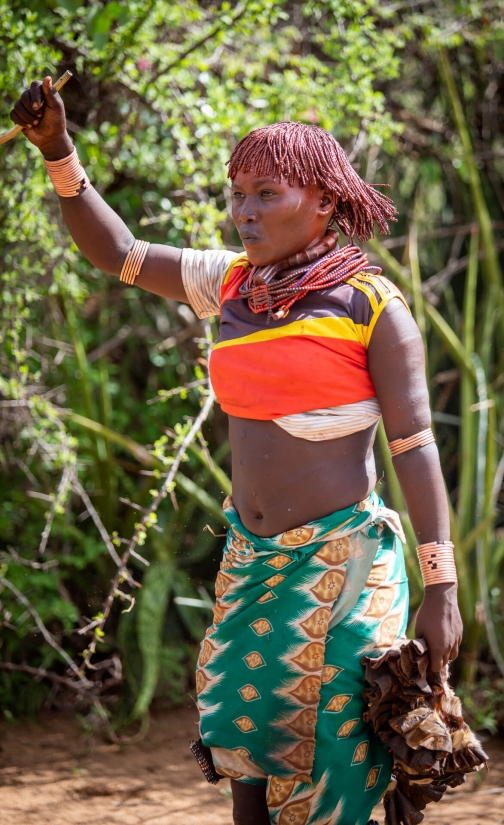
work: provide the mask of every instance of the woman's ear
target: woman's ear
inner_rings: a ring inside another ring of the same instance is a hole
[[[335,193],[325,188],[322,192],[319,207],[319,214],[327,217],[331,215],[335,211],[336,203],[336,197]]]

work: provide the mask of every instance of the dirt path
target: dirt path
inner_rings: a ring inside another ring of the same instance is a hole
[[[77,721],[72,718],[53,713],[42,716],[38,722],[26,722],[14,725],[0,723],[0,824],[6,825],[144,825],[231,825],[231,804],[227,779],[214,788],[207,784],[186,745],[196,732],[196,714],[193,707],[188,707],[158,715],[153,719],[149,734],[144,741],[124,747],[86,739]],[[426,825],[504,825],[504,743],[501,739],[484,742],[492,758],[492,770],[477,783],[473,778],[462,788],[446,796],[440,804],[429,806]],[[380,808],[374,815],[383,824],[383,816]]]

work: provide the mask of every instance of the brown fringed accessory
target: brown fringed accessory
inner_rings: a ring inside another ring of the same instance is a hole
[[[209,783],[214,785],[218,783],[222,777],[217,772],[213,762],[210,748],[203,745],[201,739],[196,740],[192,740],[189,746],[191,751],[195,757],[206,779]]]
[[[131,249],[126,256],[120,275],[120,280],[130,285],[133,285],[140,271],[148,251],[150,244],[148,242],[136,239]]]
[[[432,801],[439,801],[448,787],[455,787],[465,782],[467,773],[480,770],[487,762],[488,758],[477,739],[463,719],[461,704],[448,684],[446,668],[439,673],[428,672],[429,658],[427,644],[423,639],[409,641],[399,649],[391,649],[378,658],[364,657],[365,677],[369,685],[362,693],[369,709],[362,716],[393,754],[394,762],[392,780],[384,796],[385,825],[417,825],[425,818],[421,811]]]
[[[252,171],[256,176],[272,178],[276,180],[285,179],[289,185],[316,185],[335,194],[335,209],[330,223],[338,224],[348,238],[355,236],[362,241],[368,240],[373,236],[375,222],[383,234],[389,234],[388,221],[395,221],[397,212],[391,199],[364,182],[355,171],[342,147],[328,131],[318,126],[289,121],[276,123],[252,131],[239,142],[233,151],[229,163],[228,175],[233,181],[238,171],[247,172]]]
[[[443,583],[456,583],[458,579],[454,557],[454,547],[453,543],[449,541],[443,542],[433,542],[420,545],[416,548],[423,580],[424,586]]]
[[[387,443],[392,457],[394,457],[402,453],[410,450],[416,447],[422,447],[435,442],[434,435],[431,428],[429,427],[407,438],[400,438]]]
[[[49,161],[44,159],[47,171],[58,196],[66,198],[75,197],[83,190],[90,186],[90,181],[78,157],[76,148],[74,147],[72,153],[65,158],[55,161]]]
[[[356,245],[348,244],[341,249],[337,247],[338,232],[331,230],[320,244],[296,254],[285,260],[265,267],[253,267],[246,280],[239,289],[241,296],[248,301],[249,308],[255,313],[268,311],[268,324],[271,318],[278,320],[287,316],[292,305],[311,291],[331,288],[360,272],[381,273],[381,268],[370,266],[366,256]],[[294,267],[293,271],[289,271],[277,278],[280,273]],[[278,311],[274,312],[275,307],[281,307]],[[323,254],[329,247],[329,253]]]

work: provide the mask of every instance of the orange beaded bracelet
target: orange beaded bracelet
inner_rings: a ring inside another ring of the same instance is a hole
[[[423,580],[425,586],[433,584],[448,583],[455,583],[458,581],[453,551],[454,547],[453,543],[449,541],[443,542],[431,542],[417,546],[417,552]]]
[[[120,275],[120,280],[130,285],[133,285],[140,271],[148,251],[150,244],[148,242],[136,239],[131,249],[126,256]]]
[[[387,443],[392,457],[393,457],[417,447],[425,446],[435,441],[434,435],[430,427],[405,439],[397,439]]]
[[[58,195],[65,198],[74,197],[80,194],[81,190],[89,187],[90,183],[89,179],[79,160],[75,146],[72,153],[68,156],[60,160],[54,161],[48,161],[44,159],[45,164],[50,178]]]

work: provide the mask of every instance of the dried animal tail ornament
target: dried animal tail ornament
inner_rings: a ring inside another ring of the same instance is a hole
[[[485,768],[488,758],[476,737],[464,720],[460,701],[448,684],[446,667],[439,673],[428,672],[429,659],[426,642],[422,639],[411,641],[396,649],[391,649],[378,658],[366,657],[362,659],[368,684],[363,693],[368,709],[364,714],[364,721],[369,722],[382,741],[392,752],[394,760],[392,779],[383,799],[386,816],[385,825],[418,825],[425,817],[421,812],[431,801],[439,801],[448,787],[456,787],[466,781],[466,774]]]
[[[201,739],[196,740],[192,740],[189,746],[191,751],[196,759],[201,770],[207,782],[214,785],[218,783],[222,777],[217,772],[214,765],[211,752],[211,749],[203,745]]]

